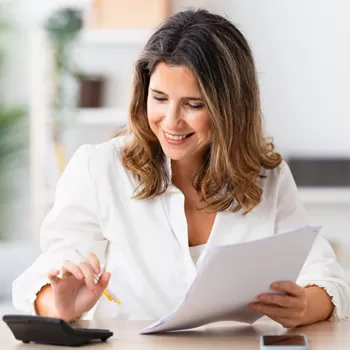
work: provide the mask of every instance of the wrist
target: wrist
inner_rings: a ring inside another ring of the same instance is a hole
[[[63,320],[66,322],[71,322],[75,319],[79,318],[80,315],[68,313],[63,313],[58,311],[56,307],[52,291],[51,284],[47,284],[41,288],[37,295],[36,299],[34,303],[34,310],[36,315],[41,316],[54,318],[58,318]]]
[[[332,300],[324,288],[318,286],[312,285],[314,286],[309,286],[305,287],[306,301],[306,309],[301,321],[300,326],[307,325],[313,323],[327,320],[332,314],[334,307]]]
[[[53,307],[49,316],[49,317],[61,319],[66,322],[68,323],[72,322],[81,318],[81,316],[80,314],[72,313],[65,313],[59,312],[53,305]]]

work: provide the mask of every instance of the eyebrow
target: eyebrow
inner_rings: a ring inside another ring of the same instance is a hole
[[[202,101],[202,98],[198,97],[184,97],[184,99],[192,100],[197,101]],[[159,90],[154,89],[150,88],[151,91],[158,94],[167,95],[167,94]]]

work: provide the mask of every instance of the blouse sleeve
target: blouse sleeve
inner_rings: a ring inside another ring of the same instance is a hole
[[[331,298],[334,305],[334,310],[330,320],[338,320],[350,318],[350,287],[343,269],[337,261],[334,251],[327,240],[323,237],[319,235],[316,239],[305,263],[298,277],[297,284],[303,287],[314,285],[324,288]],[[285,162],[281,167],[281,171],[278,183],[278,192],[275,227],[275,233],[283,233],[308,224],[308,215],[300,200],[298,190],[288,165]]]
[[[81,261],[74,250],[78,249],[84,255],[91,251],[95,253],[103,266],[105,262],[105,254],[107,246],[107,241],[102,234],[100,229],[98,209],[96,203],[95,193],[96,189],[91,176],[90,161],[90,154],[93,146],[83,144],[75,153],[57,183],[54,205],[45,218],[41,227],[40,236],[41,254],[28,269],[23,272],[13,283],[12,290],[12,299],[14,307],[25,312],[35,312],[34,307],[37,292],[45,285],[49,283],[47,276],[50,269],[60,269],[64,260]]]

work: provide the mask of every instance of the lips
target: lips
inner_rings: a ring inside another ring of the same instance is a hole
[[[166,132],[165,133],[165,134],[167,138],[175,141],[179,141],[183,140],[188,137],[192,135],[193,133],[179,135],[177,134],[170,134]]]
[[[166,139],[170,144],[177,145],[184,143],[188,138],[195,134],[196,133],[180,134],[174,134],[163,131]]]

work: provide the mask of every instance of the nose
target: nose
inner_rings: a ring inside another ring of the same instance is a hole
[[[178,126],[181,121],[180,112],[176,104],[172,104],[170,103],[167,108],[163,119],[163,125],[164,129],[170,131],[175,130],[179,127]]]

